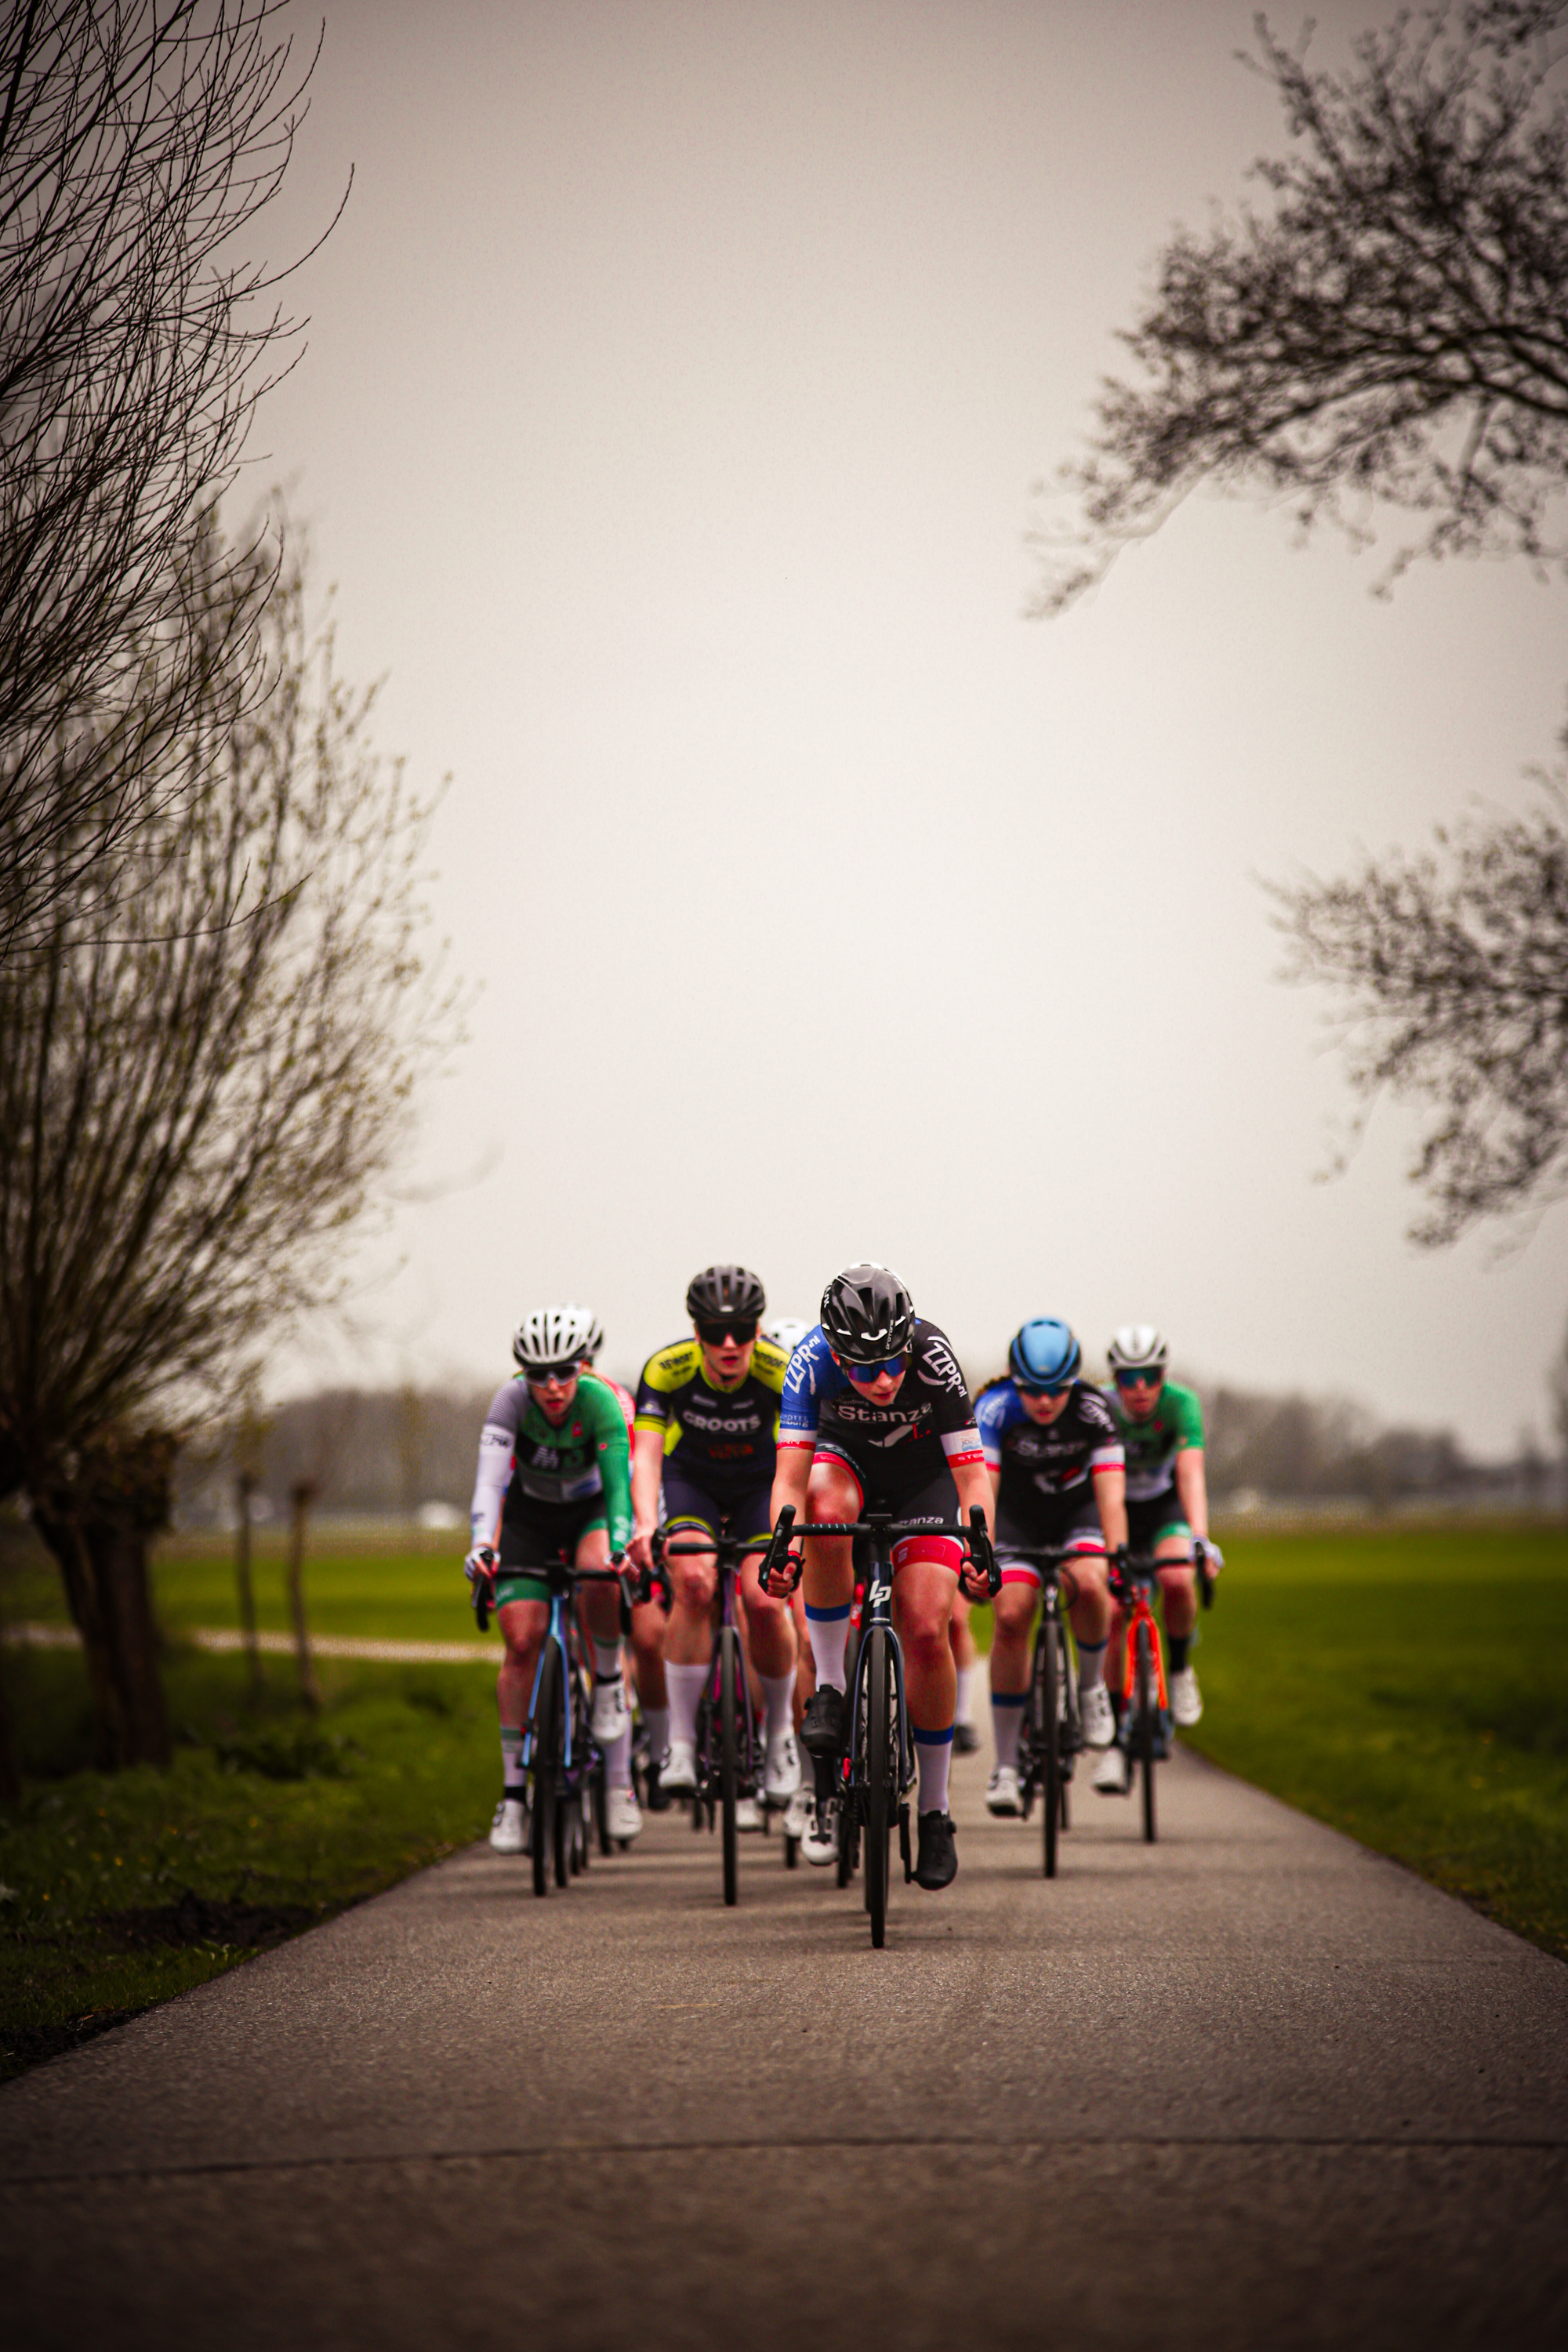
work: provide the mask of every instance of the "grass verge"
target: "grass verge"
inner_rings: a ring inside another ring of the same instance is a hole
[[[13,1654],[3,1662],[28,1776],[22,1807],[0,1821],[0,2081],[374,1894],[474,1838],[489,1820],[497,1778],[493,1687],[483,1667],[399,1668],[322,1661],[323,1708],[312,1720],[291,1696],[279,1660],[258,1706],[245,1703],[243,1662],[174,1651],[166,1674],[172,1719],[181,1729],[172,1769],[105,1775],[72,1769],[88,1726],[81,1661],[68,1654]]]

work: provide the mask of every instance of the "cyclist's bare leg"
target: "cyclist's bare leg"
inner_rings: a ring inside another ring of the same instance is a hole
[[[596,1719],[594,1733],[605,1754],[606,1784],[613,1789],[630,1785],[631,1718],[625,1704],[621,1658],[620,1591],[616,1584],[594,1582],[578,1588],[579,1622],[594,1669],[596,1708],[601,1686],[614,1684],[619,1692],[618,1708],[622,1728],[611,1738]],[[600,1528],[588,1529],[578,1542],[574,1565],[581,1570],[606,1570],[611,1557],[607,1530]]]
[[[699,1553],[667,1555],[666,1563],[672,1596],[665,1639],[664,1658],[669,1709],[670,1749],[690,1749],[695,1743],[698,1713],[705,1680],[712,1661],[718,1584],[716,1554],[709,1549]],[[683,1544],[699,1540],[709,1532],[700,1523],[675,1521],[668,1530],[671,1538]],[[675,1785],[689,1786],[684,1779]]]
[[[920,1777],[917,1803],[920,1813],[946,1812],[956,1681],[949,1630],[952,1599],[958,1589],[957,1570],[934,1559],[907,1559],[895,1570],[892,1606],[894,1622],[904,1654],[907,1704],[914,1733]]]
[[[816,1687],[816,1665],[806,1628],[803,1587],[797,1586],[790,1599],[789,1605],[795,1624],[796,1649],[796,1674],[794,1712],[795,1728],[798,1734],[805,1706]]]
[[[1194,1571],[1193,1567],[1191,1539],[1184,1537],[1166,1537],[1156,1547],[1155,1557],[1162,1594],[1162,1610],[1167,1639],[1190,1637],[1195,1625],[1197,1606]]]
[[[807,1534],[802,1583],[808,1633],[816,1665],[816,1683],[844,1688],[843,1629],[853,1597],[852,1538],[811,1538]],[[829,1457],[819,1457],[813,1463],[807,1492],[807,1529],[812,1521],[847,1521],[858,1517],[861,1502],[859,1486],[847,1467]]]
[[[795,1632],[789,1605],[784,1600],[770,1598],[760,1590],[758,1556],[751,1554],[742,1563],[739,1574],[740,1594],[747,1629],[749,1654],[758,1675],[773,1680],[794,1673],[796,1663]]]
[[[498,1702],[501,1725],[520,1727],[528,1718],[532,1697],[534,1679],[550,1615],[548,1604],[540,1601],[512,1601],[502,1605],[497,1615],[505,1650],[498,1679]]]
[[[971,1725],[971,1687],[978,1654],[970,1622],[971,1603],[961,1589],[954,1598],[950,1623],[950,1639],[957,1679],[955,1707],[955,1726],[962,1724],[969,1731]]]
[[[1029,1634],[1039,1603],[1040,1581],[1018,1564],[1003,1570],[1004,1581],[994,1601],[994,1626],[990,1664],[994,1744],[997,1769],[1016,1772],[1029,1673]]]

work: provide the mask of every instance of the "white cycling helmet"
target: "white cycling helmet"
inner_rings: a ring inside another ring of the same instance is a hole
[[[524,1372],[542,1376],[554,1370],[563,1376],[576,1371],[584,1356],[591,1353],[596,1322],[591,1309],[573,1304],[537,1309],[526,1317],[513,1336],[512,1349],[515,1361]]]
[[[813,1328],[812,1324],[800,1318],[784,1317],[773,1318],[766,1327],[764,1335],[788,1353],[792,1353]]]
[[[605,1345],[605,1337],[602,1326],[597,1317],[589,1309],[584,1308],[581,1311],[589,1317],[589,1330],[587,1341],[583,1351],[584,1356],[591,1361],[595,1360]]]
[[[1121,1327],[1115,1332],[1108,1349],[1108,1362],[1113,1374],[1119,1370],[1163,1370],[1167,1363],[1168,1352],[1166,1341],[1157,1328],[1151,1326]]]

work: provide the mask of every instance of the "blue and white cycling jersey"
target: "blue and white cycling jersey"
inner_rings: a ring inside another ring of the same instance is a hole
[[[1083,1381],[1074,1381],[1067,1404],[1052,1423],[1044,1425],[1030,1419],[1013,1380],[1006,1378],[982,1392],[975,1416],[988,1468],[1000,1474],[1002,1503],[1023,1498],[1029,1489],[1052,1497],[1085,1485],[1091,1474],[1124,1467],[1124,1448],[1110,1411],[1100,1392]]]
[[[917,1319],[910,1339],[904,1377],[895,1396],[886,1404],[874,1403],[835,1361],[820,1323],[811,1330],[792,1353],[783,1390],[777,1443],[781,1454],[791,1448],[815,1449],[819,1437],[856,1455],[899,1453],[901,1471],[916,1455],[927,1459],[929,1475],[980,1463],[982,1454],[973,1408],[963,1375],[947,1337],[933,1324]]]

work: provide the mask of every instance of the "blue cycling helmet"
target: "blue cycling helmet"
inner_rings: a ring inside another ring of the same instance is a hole
[[[1034,1390],[1049,1390],[1064,1388],[1078,1375],[1081,1363],[1081,1349],[1070,1328],[1058,1318],[1038,1318],[1026,1322],[1013,1339],[1009,1349],[1009,1370],[1018,1385]]]

